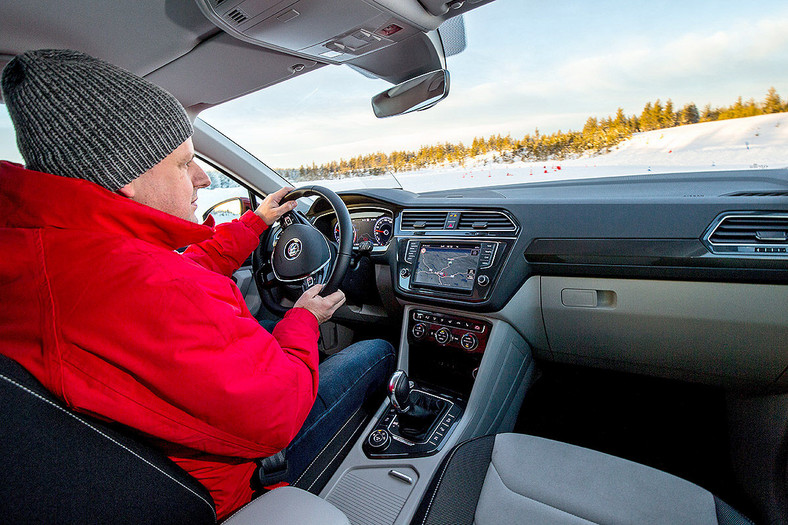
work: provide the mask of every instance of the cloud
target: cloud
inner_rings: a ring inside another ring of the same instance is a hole
[[[775,18],[745,23],[735,20],[725,29],[696,30],[675,36],[665,34],[630,36],[626,43],[601,44],[579,58],[558,60],[558,53],[550,54],[548,44],[544,60],[539,64],[524,60],[519,63],[506,58],[494,63],[487,71],[498,69],[497,79],[460,87],[444,104],[468,121],[500,122],[500,132],[506,132],[508,125],[520,130],[534,128],[523,124],[540,118],[537,124],[545,131],[581,127],[588,116],[602,117],[613,114],[619,106],[631,113],[638,113],[646,101],[672,98],[678,103],[694,101],[700,104],[711,103],[719,105],[732,103],[736,95],[761,98],[770,85],[788,84],[788,74],[783,66],[774,63],[788,55],[788,18]],[[740,91],[751,90],[757,85],[758,93]]]
[[[555,70],[555,81],[551,85],[529,86],[540,90],[564,87],[563,90],[589,92],[599,90],[608,90],[624,92],[649,86],[665,88],[691,82],[699,78],[717,78],[724,83],[730,75],[746,71],[750,81],[757,81],[756,76],[764,76],[764,83],[774,76],[773,57],[784,57],[788,52],[788,19],[769,19],[748,23],[736,22],[736,26],[725,30],[689,33],[666,42],[651,41],[605,54],[590,56],[564,63]]]

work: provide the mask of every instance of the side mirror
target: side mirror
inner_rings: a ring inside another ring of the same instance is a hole
[[[207,219],[209,215],[213,215],[214,219],[217,224],[231,221],[238,218],[251,208],[251,203],[248,197],[234,197],[222,201],[208,208],[202,217],[203,221]]]
[[[375,116],[379,118],[383,118],[427,109],[433,106],[449,94],[449,72],[444,69],[434,71],[411,79],[380,93],[372,98],[372,105]]]

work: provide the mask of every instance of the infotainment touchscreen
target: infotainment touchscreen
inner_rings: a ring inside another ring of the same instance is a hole
[[[422,243],[412,282],[415,285],[451,289],[459,291],[472,291],[479,263],[480,246],[476,244],[472,245],[464,244],[428,244]]]

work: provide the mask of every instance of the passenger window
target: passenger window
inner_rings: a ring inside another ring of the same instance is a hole
[[[206,220],[208,216],[212,215],[216,224],[229,222],[240,217],[243,213],[251,208],[248,190],[236,182],[226,174],[207,162],[196,158],[195,162],[202,168],[211,180],[211,186],[198,190],[198,195],[196,215],[200,221]]]

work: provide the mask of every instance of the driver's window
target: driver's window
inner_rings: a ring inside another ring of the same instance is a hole
[[[205,161],[195,157],[195,161],[202,168],[211,180],[211,186],[198,190],[198,195],[196,215],[200,221],[207,219],[208,215],[212,215],[216,224],[229,222],[240,217],[249,207],[249,193],[247,189],[236,182],[224,173]]]

